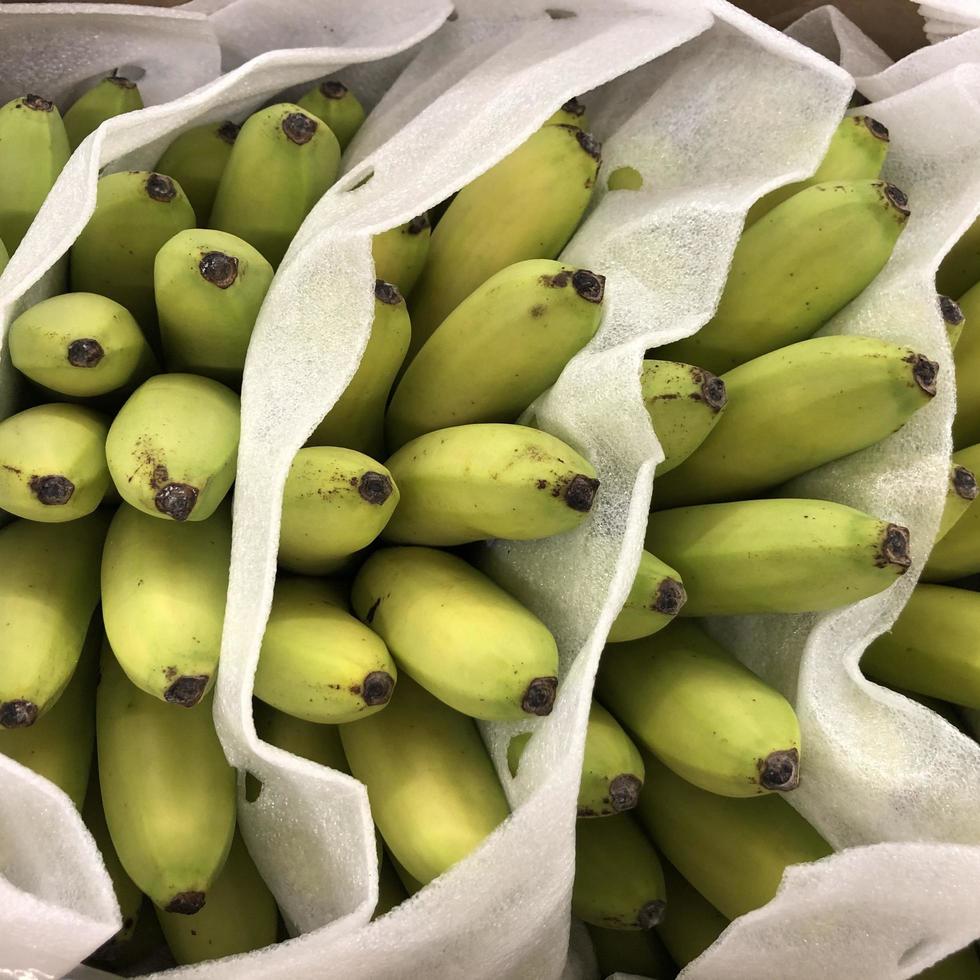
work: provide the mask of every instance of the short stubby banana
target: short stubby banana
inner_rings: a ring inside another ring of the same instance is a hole
[[[594,467],[571,447],[544,431],[517,425],[487,423],[467,425],[432,431],[409,442],[388,459],[387,466],[401,493],[399,505],[383,532],[383,538],[396,543],[448,546],[493,538],[524,540],[543,538],[575,529],[588,517],[600,485]]]
[[[172,177],[183,189],[194,210],[198,227],[204,227],[209,219],[220,180],[239,132],[239,126],[232,121],[222,121],[192,128],[183,132],[172,142],[156,164],[155,171]]]
[[[882,591],[908,570],[911,563],[908,529],[833,501],[777,498],[675,508],[650,515],[645,546],[680,572],[688,598],[680,615],[695,616],[821,611],[851,604]]]
[[[945,537],[966,513],[978,495],[978,483],[974,471],[967,466],[951,461],[946,499],[939,529],[935,539],[934,546]]]
[[[341,744],[339,726],[305,721],[271,707],[256,698],[253,703],[253,716],[257,734],[261,740],[295,755],[313,761],[330,768],[349,773],[349,767]]]
[[[563,125],[574,126],[584,130],[588,129],[588,119],[586,115],[586,107],[578,97],[573,97],[566,102],[546,121],[544,125]]]
[[[366,118],[366,113],[361,103],[349,88],[338,80],[326,80],[309,90],[297,101],[297,105],[311,113],[326,124],[336,137],[341,151],[345,150],[351,140]]]
[[[957,407],[953,425],[953,440],[956,450],[980,443],[980,330],[965,330],[954,351]],[[965,320],[980,324],[980,281],[960,297],[958,303]]]
[[[138,85],[125,77],[114,74],[101,80],[81,95],[65,113],[64,124],[72,151],[76,149],[82,141],[108,119],[136,110],[142,109],[144,105]]]
[[[204,521],[216,510],[234,481],[239,437],[240,407],[238,396],[226,386],[210,379],[179,373],[154,376],[138,388],[120,410],[110,428],[106,442],[107,465],[117,490],[125,502],[154,517],[179,521]]]
[[[980,507],[974,501],[969,503],[945,534],[934,545],[921,577],[925,582],[939,582],[950,581],[980,572]],[[954,453],[951,461],[954,468],[959,467],[973,473],[980,472],[980,443]],[[948,496],[943,518],[945,522],[946,513],[952,506],[956,512],[960,510],[959,505],[950,505]],[[963,487],[969,494],[968,479]]]
[[[414,287],[427,259],[431,235],[431,225],[427,214],[423,213],[406,223],[374,236],[372,244],[372,253],[377,279],[393,284],[404,295],[408,295]]]
[[[696,958],[715,942],[730,922],[715,908],[667,861],[662,861],[669,911],[657,928],[657,932],[676,964],[683,967]]]
[[[606,642],[615,643],[633,640],[652,635],[671,623],[686,601],[686,594],[679,573],[648,552],[643,550],[637,573],[625,603],[613,624]]]
[[[947,335],[951,349],[955,349],[961,337],[966,323],[966,319],[962,309],[951,297],[939,294],[937,298],[940,311],[947,328]]]
[[[953,296],[960,296],[980,281],[980,218],[978,218],[953,246],[942,261],[936,275],[936,287],[939,292]]]

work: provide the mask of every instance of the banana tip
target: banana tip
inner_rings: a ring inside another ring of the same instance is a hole
[[[337,80],[326,80],[321,83],[319,87],[321,92],[326,98],[334,100],[339,100],[345,97],[349,91],[347,86],[343,83]]]
[[[73,482],[66,477],[61,475],[33,476],[29,482],[29,488],[40,504],[48,506],[61,506],[67,504],[73,495],[75,488]]]
[[[576,95],[574,96],[561,106],[561,110],[569,114],[577,117],[582,116],[585,112],[585,106]]]
[[[229,144],[234,144],[240,131],[240,126],[232,121],[225,121],[217,130],[218,137]]]
[[[598,304],[602,302],[604,294],[605,277],[584,269],[579,269],[574,272],[571,279],[573,287],[579,297],[590,303]]]
[[[393,284],[380,279],[376,279],[374,290],[375,297],[378,301],[387,305],[396,305],[403,302],[403,297],[397,287]]]
[[[884,192],[887,199],[890,203],[902,216],[907,218],[911,213],[908,204],[908,197],[902,190],[893,184],[885,182],[884,187]]]
[[[72,366],[82,368],[93,368],[101,362],[105,354],[104,348],[97,340],[90,338],[78,338],[69,344],[67,350],[67,360]]]
[[[392,480],[387,475],[368,470],[361,476],[358,485],[359,495],[367,502],[374,505],[381,505],[389,498],[393,490]]]
[[[951,297],[940,294],[938,300],[940,311],[947,326],[952,327],[958,326],[964,322],[965,317],[959,305]]]
[[[952,482],[955,494],[965,500],[971,501],[977,498],[978,492],[978,487],[975,474],[970,469],[957,464],[954,468]]]
[[[724,409],[727,403],[727,389],[724,381],[712,373],[700,368],[695,368],[695,381],[699,383],[700,398],[713,412],[717,413]]]
[[[799,754],[797,749],[793,748],[788,750],[781,750],[773,752],[759,762],[759,783],[764,789],[780,792],[787,792],[796,788],[799,784]]]
[[[573,510],[584,513],[590,511],[600,484],[598,480],[578,473],[569,482],[565,491],[564,498],[567,505]]]
[[[201,277],[210,284],[220,289],[227,289],[237,280],[239,268],[239,260],[235,257],[219,251],[209,251],[202,256],[198,266]]]
[[[318,127],[317,121],[312,117],[302,112],[289,113],[282,121],[281,128],[288,140],[297,145],[304,145],[312,139]]]
[[[871,134],[876,138],[886,143],[890,141],[890,136],[888,128],[881,122],[869,116],[862,116],[862,121]]]
[[[930,360],[921,354],[915,353],[905,359],[907,363],[911,364],[913,377],[919,388],[926,394],[931,397],[936,394],[936,386],[939,369],[938,363]]]
[[[886,526],[876,558],[877,567],[895,566],[898,570],[898,574],[903,574],[911,566],[911,560],[909,552],[910,540],[910,533],[907,527],[890,523]]]
[[[165,911],[178,914],[193,915],[200,911],[205,905],[205,893],[201,891],[187,891],[176,894],[165,907]]]
[[[146,180],[145,189],[147,194],[151,199],[160,203],[168,203],[176,197],[177,193],[176,185],[170,177],[152,172]]]
[[[154,503],[157,510],[166,516],[180,522],[188,519],[198,497],[198,489],[192,486],[182,483],[168,483],[155,494]]]
[[[395,687],[395,682],[391,675],[384,671],[375,671],[368,674],[364,679],[361,685],[361,694],[366,704],[370,706],[376,706],[386,704],[390,699]]]
[[[665,578],[659,583],[651,609],[655,612],[670,616],[676,616],[687,600],[687,594],[681,582],[671,578]]]
[[[413,218],[406,226],[407,233],[411,235],[416,235],[430,227],[430,220],[427,212]]]
[[[522,710],[530,714],[538,716],[545,716],[551,713],[557,692],[557,677],[550,676],[534,678],[529,684],[524,693],[521,704]]]
[[[177,678],[164,692],[164,700],[169,703],[188,708],[193,707],[199,703],[205,692],[209,681],[209,675],[185,675]]]
[[[16,699],[0,703],[0,727],[7,729],[25,728],[33,724],[36,720],[39,712],[37,705],[28,700],[20,699]]]
[[[662,922],[666,911],[666,901],[658,899],[646,903],[640,910],[637,916],[637,923],[641,929],[650,929]]]
[[[24,105],[28,108],[36,111],[49,112],[53,110],[54,106],[54,102],[41,96],[34,94],[27,94],[22,101]]]
[[[618,813],[630,810],[637,806],[642,785],[641,780],[633,774],[626,773],[615,776],[609,783],[609,800],[614,811]]]

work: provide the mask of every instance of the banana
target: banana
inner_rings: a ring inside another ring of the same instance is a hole
[[[54,103],[37,95],[30,94],[13,100],[0,107],[0,235],[9,254],[15,251],[70,156],[69,142],[61,116]]]
[[[424,213],[406,223],[374,236],[372,244],[372,253],[377,279],[394,285],[404,295],[408,295],[414,287],[427,259],[431,235],[431,227],[428,215]]]
[[[543,538],[575,529],[587,518],[599,487],[594,467],[572,448],[546,432],[517,425],[485,423],[459,426],[430,432],[407,443],[387,460],[387,466],[401,493],[399,505],[381,536],[387,540],[399,543],[447,546],[494,538],[525,540]]]
[[[413,330],[409,361],[449,313],[493,274],[514,263],[532,258],[555,258],[575,230],[589,202],[601,159],[601,147],[596,139],[575,126],[545,125],[514,151],[458,192],[432,233],[428,259],[411,297]]]
[[[936,274],[936,287],[939,292],[953,296],[960,296],[980,281],[980,219],[979,217],[953,246],[943,259]]]
[[[565,103],[550,117],[546,121],[544,125],[565,125],[577,127],[583,130],[588,130],[588,120],[586,114],[586,107],[577,97],[573,97]]]
[[[948,330],[947,335],[951,349],[955,349],[961,337],[965,324],[965,316],[961,308],[951,297],[939,293],[937,299],[940,311]]]
[[[626,930],[650,929],[663,920],[666,907],[664,878],[657,853],[631,814],[622,814],[605,820],[578,821],[576,825],[576,865],[572,899],[572,912],[588,924]]]
[[[410,874],[394,855],[389,848],[384,852],[404,890],[409,896],[413,896],[425,886]]]
[[[641,371],[641,395],[655,433],[666,457],[657,467],[656,475],[658,479],[685,461],[703,442],[711,432],[726,409],[728,395],[724,381],[713,374],[693,365],[650,359],[645,359]]]
[[[208,890],[206,904],[193,917],[156,908],[156,914],[170,950],[178,965],[189,965],[256,950],[276,942],[278,927],[278,910],[275,900],[256,868],[240,835],[236,831],[226,862]]]
[[[908,529],[831,501],[799,499],[766,499],[704,505],[663,511],[650,515],[645,546],[679,571],[688,597],[681,614],[685,616],[725,615],[755,613],[823,611],[859,601],[885,589],[910,566]]]
[[[219,183],[238,135],[240,127],[232,121],[222,121],[192,128],[183,132],[170,144],[157,163],[155,170],[174,179],[184,191],[195,213],[197,227],[204,227],[209,219]]]
[[[625,603],[613,624],[606,642],[615,643],[633,640],[652,635],[671,623],[686,601],[686,593],[678,573],[645,550],[641,555],[638,571]]]
[[[456,556],[428,548],[388,548],[375,552],[362,566],[353,583],[351,598],[355,614],[385,641],[401,669],[439,699],[464,714],[486,720],[517,720],[530,715],[547,715],[551,712],[557,688],[558,652],[554,638],[541,621],[494,582]]]
[[[924,582],[937,582],[950,581],[980,572],[980,506],[976,506],[975,502],[969,502],[953,525],[937,538],[921,576]],[[962,468],[972,473],[980,472],[980,444],[960,450],[953,454],[951,462],[954,468]],[[951,510],[955,514],[960,508],[947,497],[940,532],[947,521],[947,512]],[[961,477],[965,491],[969,494],[969,479]]]
[[[679,622],[660,635],[606,648],[597,680],[597,695],[647,749],[683,778],[702,789],[725,796],[742,797],[795,789],[799,782],[800,726],[791,705],[714,641],[695,623]]]
[[[815,861],[832,854],[832,849],[809,823],[781,798],[772,794],[751,799],[732,799],[704,791],[685,781],[651,756],[644,756],[648,776],[638,807],[639,818],[659,850],[709,903],[730,920],[768,903],[775,894],[787,865]]]
[[[598,702],[592,701],[587,729],[582,772],[577,805],[577,817],[582,818],[605,817],[630,810],[637,805],[644,774],[642,760],[636,747],[616,720]],[[516,735],[510,742],[507,751],[508,765],[512,776],[516,776],[521,757],[532,734],[527,732]]]
[[[277,710],[255,698],[253,704],[253,715],[257,734],[261,740],[293,754],[345,773],[350,772],[340,739],[339,726],[309,722]]]
[[[234,234],[250,243],[275,267],[280,264],[293,237],[308,213],[334,181],[339,171],[340,149],[336,138],[327,125],[297,105],[282,103],[256,111],[244,124],[235,142],[218,186],[208,226]]]
[[[602,928],[589,925],[587,930],[592,941],[601,977],[608,977],[620,973],[643,977],[668,978],[676,975],[676,968],[668,953],[654,931],[619,930]]]
[[[954,447],[960,449],[980,443],[980,331],[968,330],[960,339],[954,351],[957,407],[952,429]],[[980,323],[980,281],[975,286],[959,297],[958,304],[965,319]]]
[[[323,583],[315,579],[280,578],[277,582],[271,611],[263,640],[254,686],[254,695],[273,707],[306,721],[333,724],[352,721],[379,711],[387,705],[395,689],[397,672],[387,648],[380,638],[325,596]]]
[[[940,526],[935,539],[934,545],[941,541],[965,514],[978,495],[978,486],[976,476],[972,470],[958,463],[951,462],[948,489]]]
[[[728,920],[701,895],[668,861],[661,861],[666,887],[669,914],[657,925],[657,932],[676,963],[682,967],[696,958],[716,941],[729,924]]]
[[[745,231],[735,249],[727,281],[714,317],[695,335],[667,345],[657,351],[661,357],[694,363],[721,374],[750,359],[807,338],[862,291],[884,266],[910,215],[904,192],[882,180],[830,181],[809,187],[783,202]]]
[[[555,383],[568,361],[594,337],[601,320],[605,277],[583,270],[548,259],[529,259],[499,271],[466,297],[431,335],[401,377],[387,411],[386,430],[389,449],[397,449],[410,440],[437,429],[478,422],[513,422],[537,397]]]
[[[17,516],[38,521],[56,523],[71,521],[92,513],[102,501],[110,484],[104,449],[109,425],[105,417],[89,408],[68,404],[46,404],[27,409],[0,422],[0,507]]]
[[[64,124],[72,152],[76,149],[83,140],[106,120],[145,107],[137,83],[115,73],[101,80],[80,96],[65,113]]]
[[[377,458],[384,454],[384,415],[390,389],[408,348],[411,330],[407,307],[400,291],[389,282],[378,279],[375,283],[374,318],[370,335],[359,365],[347,388],[314,431],[307,445],[349,448]]]
[[[626,190],[640,190],[643,185],[643,177],[635,168],[628,166],[622,166],[612,171],[607,178],[607,187],[609,191]]]
[[[911,349],[873,338],[853,336],[829,336],[803,341],[761,356],[727,372],[722,378],[731,399],[726,411],[699,448],[683,464],[664,477],[657,473],[655,498],[657,509],[753,497],[811,469],[879,442],[900,427],[935,396],[939,365]]]
[[[54,296],[37,303],[15,319],[9,329],[8,342],[12,364],[30,380],[62,395],[86,398],[105,394],[125,387],[155,372],[157,367],[155,359],[136,321],[125,308],[112,300],[92,293],[77,292]]]
[[[341,728],[341,738],[352,772],[367,788],[372,814],[388,848],[412,878],[423,886],[474,851],[509,814],[508,804],[475,723],[436,699],[403,675],[394,698],[386,710]]]
[[[387,857],[383,856],[379,865],[379,891],[377,904],[372,919],[377,919],[405,901],[409,896],[392,863]]]
[[[161,247],[154,261],[154,291],[162,343],[168,370],[186,371],[212,378],[234,388],[240,387],[245,360],[254,324],[274,274],[272,268],[259,252],[245,241],[220,231],[194,229],[178,233]]]
[[[210,694],[194,707],[183,711],[139,690],[129,681],[109,648],[103,650],[96,711],[99,778],[106,820],[116,851],[127,874],[160,909],[187,915],[199,912],[230,851],[236,820],[236,772],[225,759],[212,719],[213,700]]]
[[[297,101],[298,105],[326,123],[337,139],[341,152],[344,151],[366,118],[365,110],[357,98],[342,82],[335,80],[326,80],[309,90]]]
[[[98,511],[87,517],[60,525],[19,520],[0,529],[0,648],[6,655],[0,658],[0,728],[18,728],[31,725],[57,702],[77,667],[94,610],[99,602],[98,567],[109,516]]]
[[[179,521],[203,521],[213,514],[234,482],[239,437],[240,405],[237,394],[214,380],[187,374],[165,374],[152,377],[135,391],[123,406],[110,427],[105,447],[109,471],[116,487],[125,502],[154,517]]]

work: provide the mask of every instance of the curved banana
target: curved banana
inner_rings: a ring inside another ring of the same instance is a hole
[[[965,326],[965,315],[959,305],[950,297],[939,293],[937,299],[940,311],[948,330],[947,335],[951,349],[955,350]]]
[[[954,362],[956,381],[956,413],[953,424],[953,442],[955,448],[960,449],[980,443],[980,330],[967,330],[960,339],[954,351]],[[965,320],[980,323],[980,282],[959,297],[958,303]]]
[[[327,124],[337,139],[341,152],[346,148],[366,118],[365,110],[358,99],[342,82],[335,80],[326,80],[309,90],[296,103]]]
[[[696,958],[716,941],[729,924],[728,920],[703,897],[668,861],[661,861],[666,887],[669,914],[657,925],[657,932],[677,965],[683,967]]]
[[[64,114],[64,124],[72,151],[106,120],[122,114],[141,109],[144,105],[139,88],[135,82],[114,73],[100,81],[83,93]]]
[[[424,213],[403,224],[373,237],[372,252],[376,279],[395,285],[404,297],[412,291],[427,259],[431,235],[431,227],[428,214]]]
[[[633,640],[652,635],[671,623],[686,601],[686,593],[678,573],[647,551],[643,551],[637,573],[625,603],[613,624],[607,638],[607,642],[615,643]]]
[[[546,121],[543,125],[565,125],[577,127],[587,131],[589,123],[586,114],[586,107],[578,97],[573,97],[565,103],[550,117]]]
[[[606,929],[588,924],[587,930],[592,941],[601,977],[608,977],[618,973],[631,974],[642,977],[669,977],[675,975],[677,969],[655,931]]]
[[[947,511],[960,512],[954,524],[937,538],[921,576],[922,581],[929,582],[950,581],[980,572],[980,506],[970,501],[961,512],[958,504],[952,504],[948,495],[940,530],[947,519]],[[951,461],[954,468],[958,467],[973,473],[980,472],[980,443],[954,453]],[[969,493],[969,479],[962,478],[965,492]]]
[[[941,541],[966,513],[977,496],[978,488],[976,475],[970,468],[951,461],[947,494],[939,529],[935,539],[934,545]]]
[[[275,709],[256,698],[253,703],[253,715],[257,734],[260,739],[274,746],[332,769],[348,773],[350,772],[341,742],[338,725],[309,722]]]
[[[936,275],[936,287],[939,292],[953,296],[960,296],[980,281],[980,218],[978,218],[953,246],[942,261]]]
[[[240,127],[232,121],[222,121],[192,128],[181,133],[168,147],[155,166],[157,172],[170,176],[181,186],[194,210],[198,227],[204,227],[209,219],[219,183],[238,135]]]

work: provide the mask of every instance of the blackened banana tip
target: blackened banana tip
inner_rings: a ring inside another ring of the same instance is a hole
[[[176,186],[171,178],[167,176],[155,173],[151,173],[146,180],[145,189],[147,194],[151,199],[161,203],[168,203],[176,197],[177,191]]]
[[[26,699],[15,699],[0,703],[0,727],[7,729],[14,729],[28,727],[36,721],[39,711],[37,705]]]
[[[225,121],[218,130],[217,134],[221,139],[230,144],[234,144],[238,136],[241,127],[237,124],[231,121]]]
[[[675,617],[687,600],[687,594],[681,582],[670,578],[665,578],[658,586],[651,609],[655,612]]]
[[[538,716],[545,716],[551,713],[557,692],[557,677],[536,677],[529,684],[524,693],[521,704],[522,710],[530,714]]]
[[[874,137],[884,142],[890,142],[890,137],[889,130],[884,124],[869,116],[862,116],[864,124]]]
[[[154,503],[157,510],[176,521],[184,521],[188,519],[198,497],[198,489],[188,484],[174,482],[166,485],[156,492],[154,499]]]
[[[969,469],[960,465],[954,466],[952,483],[955,492],[960,498],[971,501],[977,498],[978,492],[978,486],[975,474]]]
[[[367,675],[361,685],[363,699],[367,705],[374,706],[386,704],[390,699],[395,687],[395,682],[391,675],[384,671],[374,671]]]
[[[613,810],[618,813],[634,809],[638,803],[642,783],[634,774],[619,774],[609,782],[609,798]]]
[[[430,226],[430,220],[427,212],[412,218],[407,227],[407,232],[411,235],[415,235],[420,233]]]
[[[73,482],[66,477],[61,475],[33,476],[29,482],[30,489],[40,504],[48,506],[61,506],[67,504],[73,495],[75,488]]]
[[[97,340],[90,338],[79,338],[69,344],[67,350],[67,360],[72,366],[82,368],[91,368],[96,366],[103,360],[105,353],[104,348]]]
[[[573,97],[561,106],[561,110],[576,117],[581,116],[585,113],[585,107],[578,97]]]
[[[201,891],[187,891],[175,895],[167,905],[165,911],[178,914],[193,915],[200,911],[205,905],[205,893]]]
[[[781,750],[770,753],[766,758],[760,761],[759,767],[760,771],[759,782],[762,787],[770,791],[787,792],[793,790],[799,785],[799,754],[797,748],[786,750]]]
[[[209,283],[221,289],[228,289],[237,279],[239,267],[239,260],[235,257],[219,251],[210,251],[203,255],[199,263],[199,271],[203,279]]]
[[[940,311],[946,324],[950,327],[958,326],[964,322],[965,317],[959,305],[950,297],[945,295],[939,294],[938,299]]]
[[[657,925],[663,920],[666,910],[666,902],[658,899],[648,902],[642,907],[637,916],[637,923],[641,929],[650,929]]]
[[[358,490],[361,497],[370,504],[381,505],[389,498],[393,490],[393,483],[387,475],[368,470],[361,476],[358,485]]]
[[[129,90],[134,89],[137,87],[135,82],[125,77],[114,74],[105,79],[120,88]]]
[[[890,523],[886,525],[876,557],[876,567],[896,566],[899,570],[898,574],[904,574],[911,565],[910,549],[910,533],[907,527]]]
[[[28,94],[23,98],[23,103],[27,108],[38,111],[49,112],[53,110],[54,106],[53,102],[41,96],[34,94]]]
[[[296,112],[287,114],[280,125],[288,140],[297,145],[304,145],[312,139],[318,127],[317,120],[303,112]]]
[[[939,367],[938,363],[930,360],[924,356],[916,353],[905,359],[911,364],[914,381],[922,391],[931,397],[935,396]]]
[[[700,392],[702,400],[716,413],[721,411],[727,405],[727,389],[724,381],[719,377],[703,369],[697,368],[695,370],[700,377]],[[696,375],[695,380],[699,380]]]
[[[339,100],[345,97],[349,90],[342,82],[335,80],[326,80],[320,84],[320,91],[326,98],[334,100]]]
[[[599,480],[578,473],[568,483],[564,496],[565,503],[573,510],[584,513],[591,510],[600,485]]]
[[[193,707],[198,704],[204,695],[209,679],[209,675],[187,675],[177,678],[164,692],[164,700],[169,703],[188,708]]]
[[[884,185],[884,192],[888,200],[898,212],[907,218],[911,213],[908,204],[908,196],[899,188],[893,184],[886,182]]]
[[[393,284],[380,279],[376,279],[374,290],[375,297],[378,301],[388,305],[396,305],[403,302],[403,297],[398,288]]]
[[[572,285],[579,297],[587,301],[596,304],[601,304],[604,294],[605,277],[584,269],[579,269],[572,274]]]

